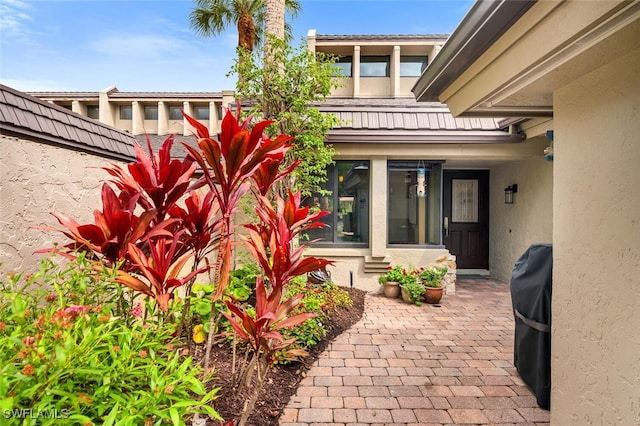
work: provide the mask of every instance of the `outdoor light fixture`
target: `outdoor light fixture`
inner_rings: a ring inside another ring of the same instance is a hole
[[[514,202],[514,194],[517,193],[518,185],[516,184],[512,184],[505,188],[504,193],[505,191],[505,204],[513,204]]]
[[[426,169],[424,168],[418,168],[417,171],[417,181],[416,196],[420,198],[422,198],[426,197],[426,184],[425,186]]]

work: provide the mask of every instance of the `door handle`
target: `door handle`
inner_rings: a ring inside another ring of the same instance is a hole
[[[443,220],[443,225],[445,233],[444,237],[448,237],[449,233],[449,218],[445,216]]]

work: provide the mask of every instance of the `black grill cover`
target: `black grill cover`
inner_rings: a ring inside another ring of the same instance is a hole
[[[531,388],[536,397],[539,406],[550,410],[551,370],[551,306],[552,284],[552,246],[548,244],[533,244],[527,250],[515,263],[510,284],[511,296],[515,319],[514,364],[523,381]]]

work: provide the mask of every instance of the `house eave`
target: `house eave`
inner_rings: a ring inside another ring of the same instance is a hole
[[[527,11],[535,4],[537,0],[516,1],[504,0],[477,0],[449,38],[439,53],[425,70],[411,90],[419,102],[440,102],[439,97],[443,90],[454,81],[498,39]]]

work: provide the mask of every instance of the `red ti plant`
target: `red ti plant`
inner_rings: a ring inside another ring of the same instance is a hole
[[[102,189],[103,209],[94,211],[94,223],[80,225],[75,220],[52,212],[65,229],[59,231],[74,241],[64,247],[66,253],[58,248],[53,250],[72,258],[72,251],[78,249],[89,253],[92,258],[100,260],[109,265],[120,265],[119,282],[135,290],[156,298],[160,307],[165,311],[175,288],[191,280],[202,269],[197,269],[199,258],[195,262],[191,273],[179,279],[179,274],[189,257],[186,253],[193,250],[197,256],[204,256],[209,237],[215,232],[215,222],[212,218],[216,211],[209,198],[205,197],[202,201],[193,193],[186,201],[187,208],[192,216],[180,214],[182,210],[176,204],[186,193],[197,165],[189,157],[182,161],[169,158],[174,136],[170,136],[164,141],[158,155],[154,155],[149,139],[147,139],[149,156],[136,144],[136,161],[128,165],[126,170],[115,164],[103,168],[114,178],[110,181],[119,191],[119,196],[106,182]],[[190,226],[189,231],[181,230],[181,221]],[[133,275],[144,276],[149,282],[145,283]],[[138,217],[136,210],[142,210]],[[169,217],[171,211],[176,217]],[[192,238],[197,232],[198,238]]]
[[[241,122],[240,117],[241,110],[238,105],[237,117],[228,110],[223,119],[219,140],[211,139],[207,127],[185,114],[185,119],[195,128],[199,150],[185,144],[186,149],[202,170],[204,183],[210,188],[220,209],[221,220],[218,247],[218,255],[215,265],[214,277],[216,288],[213,297],[214,302],[221,298],[229,282],[232,260],[232,243],[231,236],[234,232],[232,216],[237,209],[241,198],[248,193],[251,187],[250,177],[265,163],[273,159],[282,159],[290,146],[287,142],[293,138],[283,135],[271,140],[263,132],[273,121],[262,121],[256,124],[250,129],[251,117]],[[213,333],[209,333],[205,354],[205,372],[209,367],[211,347],[213,343]],[[214,330],[215,312],[215,303],[212,303],[212,311],[210,317],[210,330]]]
[[[261,220],[258,224],[245,226],[249,231],[249,237],[246,241],[246,245],[253,256],[259,263],[267,278],[274,289],[283,287],[290,279],[324,267],[334,262],[326,259],[303,256],[303,251],[310,242],[294,247],[294,240],[303,232],[307,230],[326,226],[320,219],[330,213],[326,211],[319,211],[309,215],[309,206],[301,207],[301,194],[289,192],[289,197],[285,200],[276,194],[276,210],[266,197],[258,197],[259,206],[255,210]]]
[[[75,257],[70,253],[77,250],[87,252],[91,258],[102,261],[108,265],[115,265],[119,262],[128,260],[127,252],[129,243],[138,244],[151,236],[162,235],[168,233],[163,229],[167,224],[150,229],[150,225],[156,214],[154,209],[145,211],[139,216],[134,214],[136,202],[135,198],[126,197],[122,198],[117,197],[113,189],[105,183],[102,188],[102,198],[103,210],[94,210],[94,224],[79,224],[72,218],[56,213],[51,213],[65,229],[60,229],[46,226],[39,229],[60,231],[74,242],[65,245],[63,249],[43,249],[35,252],[39,253],[53,251],[71,258]]]
[[[225,302],[232,314],[224,313],[238,337],[247,342],[253,355],[245,374],[255,374],[256,378],[255,385],[243,411],[239,425],[244,425],[252,412],[269,370],[278,360],[291,360],[308,355],[306,351],[291,347],[296,338],[284,339],[279,330],[295,326],[301,324],[305,321],[316,316],[316,313],[302,313],[291,315],[291,313],[300,302],[304,296],[300,294],[282,302],[282,287],[275,287],[268,295],[262,277],[257,277],[256,282],[256,298],[255,317],[228,301]],[[240,383],[248,383],[250,378],[245,377]]]
[[[180,242],[180,238],[185,230],[181,230],[175,234],[171,241],[165,238],[159,238],[153,241],[149,240],[150,255],[146,255],[139,247],[129,243],[129,253],[140,274],[146,278],[148,283],[124,271],[117,271],[116,281],[144,294],[155,298],[159,306],[164,312],[168,312],[168,305],[175,289],[182,286],[201,272],[205,271],[206,267],[195,269],[185,276],[181,276],[181,271],[189,259],[194,255],[191,251],[179,257],[176,256]]]

